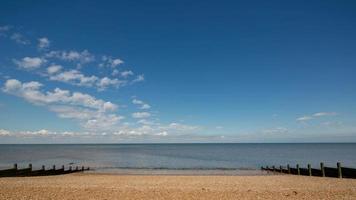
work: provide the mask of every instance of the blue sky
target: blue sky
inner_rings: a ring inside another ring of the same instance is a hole
[[[356,32],[356,3],[352,1],[193,1],[90,1],[35,1],[1,1],[0,9],[0,143],[152,142],[356,142]]]

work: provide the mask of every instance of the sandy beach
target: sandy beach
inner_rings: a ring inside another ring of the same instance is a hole
[[[326,178],[283,175],[261,176],[168,176],[130,175],[89,174],[72,174],[67,175],[40,177],[30,177],[0,178],[0,199],[356,199],[356,180],[346,179]]]

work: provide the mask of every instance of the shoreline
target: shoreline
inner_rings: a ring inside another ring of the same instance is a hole
[[[93,170],[84,172],[90,174],[96,174],[119,175],[139,175],[170,176],[262,176],[275,174],[275,173],[267,171],[256,169],[236,169],[232,170],[216,169],[123,169],[114,168],[110,169],[105,169]]]
[[[356,199],[356,179],[346,179],[283,175],[253,176],[248,176],[192,175],[130,175],[91,173],[77,173],[57,176],[27,177],[18,177],[0,178],[0,199],[259,199],[341,199]]]

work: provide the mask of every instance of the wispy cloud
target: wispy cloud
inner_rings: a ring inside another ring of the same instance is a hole
[[[89,63],[95,61],[95,56],[88,51],[89,50],[77,51],[71,50],[69,51],[51,51],[45,54],[46,57],[49,58],[56,58],[60,60],[66,61],[77,62],[80,66],[83,64]]]
[[[102,56],[102,62],[98,65],[101,67],[109,67],[114,68],[124,63],[124,61],[118,58],[113,58],[110,56]]]
[[[135,79],[131,81],[132,85],[134,83],[141,82],[145,80],[144,75],[138,75],[138,77],[137,75]]]
[[[147,118],[151,116],[152,115],[148,112],[134,112],[136,113],[132,113],[132,117],[135,118],[140,118],[138,119],[143,118]]]
[[[274,128],[262,130],[262,133],[272,135],[281,134],[285,134],[289,132],[289,130],[287,128],[283,127],[276,127]]]
[[[302,122],[308,121],[322,117],[329,116],[334,116],[338,114],[335,112],[317,112],[319,113],[315,113],[311,115],[307,115],[300,117],[299,117],[296,119],[297,121]]]
[[[338,114],[335,112],[319,112],[312,115],[315,117],[329,116],[333,116]]]
[[[44,37],[38,39],[38,43],[37,47],[40,49],[45,49],[49,47],[50,46],[50,42],[48,38]]]
[[[7,32],[9,31],[11,27],[6,25],[7,26],[0,26],[0,36],[2,36],[6,37],[7,36]]]
[[[312,119],[315,119],[311,116],[303,116],[296,119],[298,121],[308,121]]]
[[[29,45],[30,43],[30,41],[25,38],[22,34],[18,33],[13,33],[10,37],[10,39],[14,40],[16,43],[23,45]]]
[[[100,91],[102,91],[110,87],[118,88],[122,86],[126,85],[127,81],[114,78],[112,79],[108,77],[104,77],[100,78],[96,76],[92,75],[91,76],[87,76],[83,74],[78,70],[73,69],[68,71],[61,71],[62,67],[58,65],[53,65],[47,68],[47,76],[48,76],[50,80],[58,81],[70,84],[79,86],[94,87],[98,89]]]
[[[139,100],[135,98],[132,100],[132,102],[133,104],[141,106],[138,108],[143,109],[149,109],[152,107],[150,105],[146,103],[141,100]]]

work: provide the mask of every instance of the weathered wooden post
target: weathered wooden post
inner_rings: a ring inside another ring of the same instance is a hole
[[[288,163],[287,166],[288,174],[291,174],[290,167],[290,165]]]
[[[56,166],[54,164],[53,166],[53,170],[56,170]]]
[[[18,166],[16,162],[14,165],[14,170],[16,171],[18,168]]]
[[[72,166],[69,166],[69,171],[72,171]]]
[[[83,165],[81,170],[84,171],[84,167]]]
[[[324,164],[322,161],[320,164],[321,172],[321,176],[324,177],[325,177],[325,171]]]
[[[283,169],[281,165],[280,166],[280,173],[283,173]]]
[[[78,166],[76,166],[75,170],[78,171]]]
[[[29,167],[30,171],[32,171],[32,164],[30,162]]]
[[[45,165],[42,165],[42,170],[45,171]]]
[[[341,163],[339,162],[337,162],[338,178],[342,178],[342,174]]]
[[[297,174],[300,175],[300,171],[299,164],[296,165],[297,170]]]
[[[312,165],[308,164],[308,172],[309,176],[312,176],[312,171],[311,166]]]
[[[66,170],[65,169],[65,166],[63,164],[62,166],[62,171]]]
[[[274,165],[272,166],[273,172],[275,172],[275,166]]]

